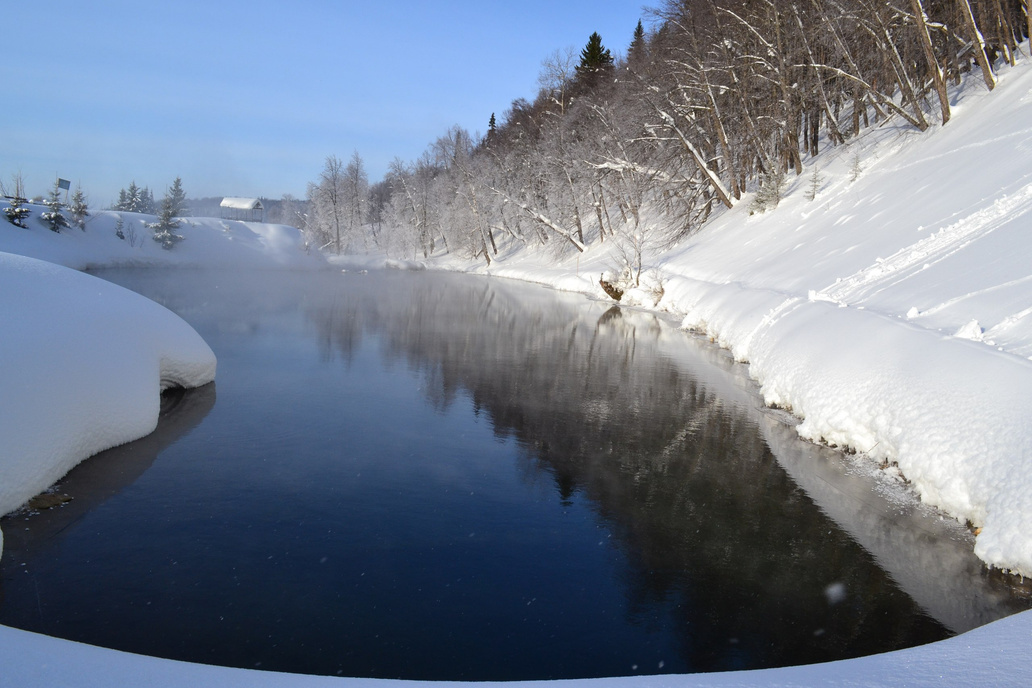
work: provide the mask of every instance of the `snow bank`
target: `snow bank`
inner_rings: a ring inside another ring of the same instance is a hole
[[[139,295],[89,275],[35,259],[0,252],[0,445],[0,514],[7,514],[52,484],[76,464],[99,451],[148,435],[157,425],[161,390],[171,386],[196,387],[213,381],[217,364],[213,352],[194,330],[171,311]]]
[[[39,217],[47,208],[28,204],[32,212],[24,229],[0,221],[0,251],[33,257],[78,269],[98,267],[142,267],[239,268],[262,269],[270,268],[317,269],[326,267],[326,261],[318,251],[308,249],[299,230],[290,226],[209,218],[182,218],[177,233],[185,238],[168,251],[152,238],[154,232],[145,225],[156,220],[154,216],[126,212],[98,211],[87,221],[85,230],[73,228],[54,233],[40,224]],[[122,222],[122,239],[117,236],[119,218]],[[9,204],[0,199],[0,209]]]

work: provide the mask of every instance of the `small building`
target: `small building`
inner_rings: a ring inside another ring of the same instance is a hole
[[[259,199],[253,198],[225,197],[220,204],[220,218],[225,219],[264,222],[264,207]]]

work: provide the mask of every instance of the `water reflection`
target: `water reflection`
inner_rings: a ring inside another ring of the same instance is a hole
[[[686,351],[682,338],[653,315],[595,304],[562,309],[527,302],[524,290],[505,282],[464,278],[440,291],[416,287],[400,296],[405,308],[392,308],[390,299],[378,298],[343,319],[309,311],[324,341],[346,356],[365,329],[385,336],[387,356],[404,359],[424,373],[429,398],[444,405],[465,389],[499,434],[515,437],[535,469],[552,475],[560,501],[581,490],[616,529],[636,571],[625,580],[633,607],[645,621],[652,605],[678,600],[689,665],[698,670],[808,662],[882,651],[936,635],[924,617],[898,615],[893,608],[914,604],[953,632],[962,632],[1027,607],[1028,594],[1018,581],[988,572],[971,553],[972,539],[956,524],[920,506],[901,488],[830,450],[800,441],[789,418],[764,410],[740,367],[718,348],[700,342]],[[814,515],[814,504],[838,526]],[[771,637],[768,624],[783,630]]]
[[[6,544],[13,551],[19,551],[30,545],[37,548],[59,534],[90,510],[97,507],[133,483],[150,468],[160,452],[194,429],[214,407],[216,400],[216,386],[214,382],[194,389],[171,388],[162,394],[158,426],[153,432],[139,440],[107,450],[71,470],[58,484],[61,492],[74,496],[73,500],[57,508],[49,509],[26,519],[24,514],[18,514],[8,519],[13,523],[23,519],[30,527],[13,527],[5,532]]]
[[[186,285],[180,273],[122,271],[106,275],[162,302],[193,323],[220,356],[219,403],[194,436],[164,448],[142,449],[141,474],[160,452],[161,464],[135,487],[140,505],[184,493],[185,505],[171,502],[156,560],[195,539],[207,549],[176,555],[197,569],[197,580],[154,576],[178,589],[211,588],[192,603],[210,605],[226,621],[209,627],[173,593],[162,621],[127,610],[133,623],[173,636],[162,623],[184,627],[203,641],[166,644],[105,634],[108,644],[185,659],[295,671],[412,678],[513,679],[751,668],[836,659],[921,643],[972,627],[1029,606],[1012,581],[984,573],[965,534],[832,453],[799,441],[786,419],[763,409],[741,366],[706,342],[695,342],[653,316],[503,280],[432,274],[193,275]],[[9,537],[4,582],[0,621],[42,630],[29,608],[37,603],[9,563],[43,557],[45,546]],[[44,541],[86,537],[75,515]],[[108,504],[112,523],[142,518],[116,504]],[[185,511],[198,531],[176,521]],[[176,451],[192,457],[172,464]],[[213,523],[229,540],[213,537]]]

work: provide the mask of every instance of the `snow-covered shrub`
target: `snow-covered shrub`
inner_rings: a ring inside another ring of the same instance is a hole
[[[40,214],[40,220],[52,231],[56,233],[62,228],[66,228],[71,226],[69,220],[65,217],[61,211],[65,206],[60,200],[60,180],[54,182],[54,188],[49,192],[47,199],[42,203],[50,209]]]

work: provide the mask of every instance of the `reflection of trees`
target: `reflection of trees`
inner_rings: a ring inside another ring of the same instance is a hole
[[[883,651],[940,638],[948,631],[925,615],[873,561],[871,556],[822,514],[777,463],[753,420],[721,399],[659,353],[660,328],[653,318],[591,304],[563,305],[566,296],[551,294],[528,304],[527,286],[514,293],[505,282],[465,277],[395,274],[369,277],[372,288],[346,293],[354,306],[309,311],[322,338],[349,352],[363,332],[378,337],[388,360],[403,361],[423,374],[428,397],[442,409],[464,392],[477,412],[489,419],[496,435],[514,437],[532,466],[552,477],[560,500],[567,503],[579,492],[589,500],[627,553],[626,589],[636,623],[671,623],[677,626],[686,665],[696,671],[810,662]]]

